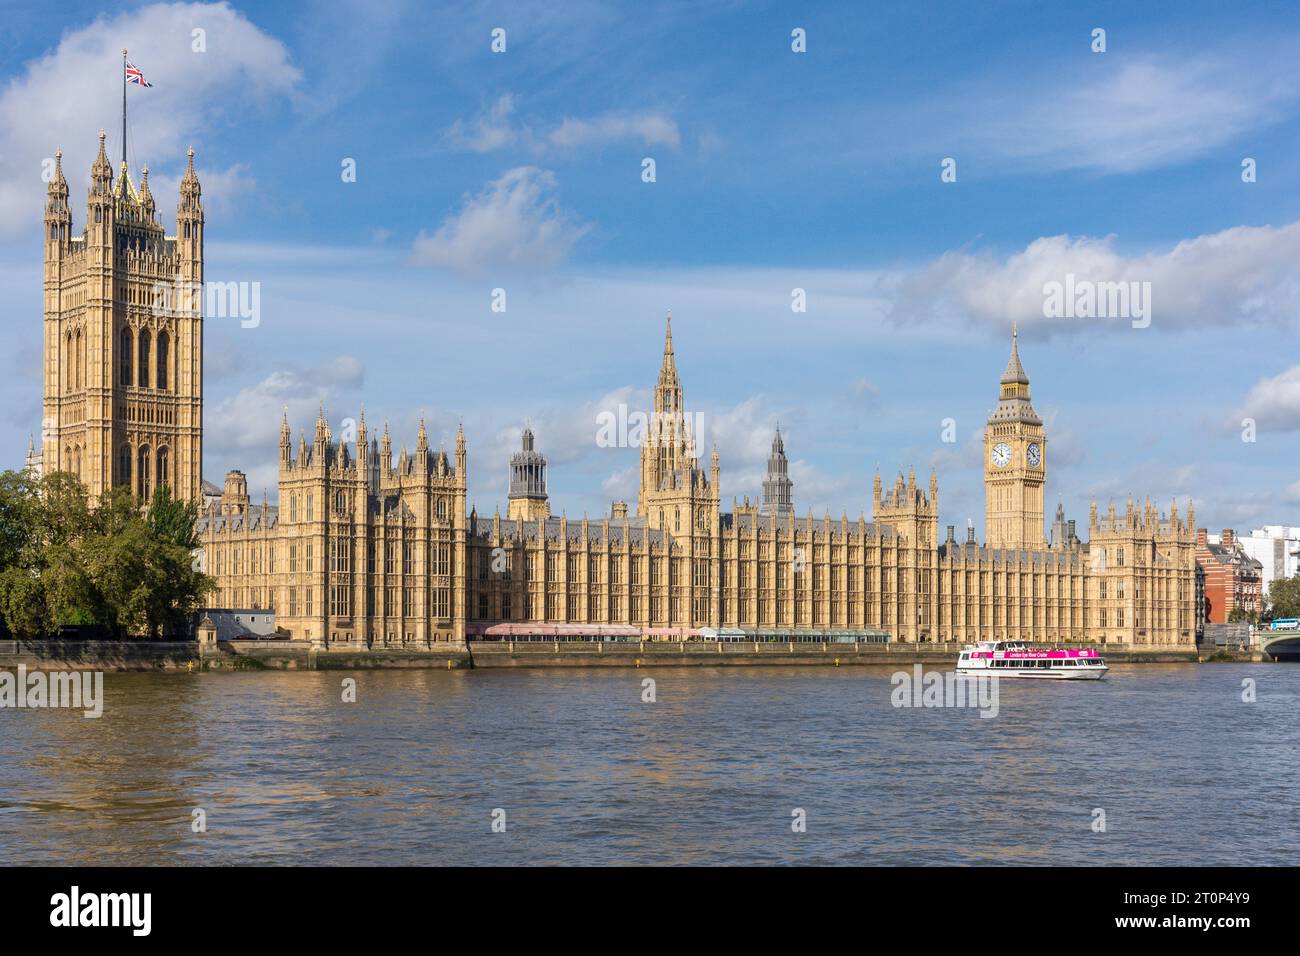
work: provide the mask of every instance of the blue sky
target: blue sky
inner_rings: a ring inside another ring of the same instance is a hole
[[[1293,4],[841,4],[443,4],[433,14],[418,3],[95,5],[67,2],[53,23],[44,4],[5,3],[0,55],[0,288],[7,306],[0,439],[16,467],[40,418],[42,159],[63,148],[77,227],[99,127],[118,155],[121,46],[155,86],[131,91],[130,165],[148,165],[166,222],[187,146],[193,143],[208,213],[207,278],[261,284],[258,327],[213,318],[207,328],[205,471],[211,480],[235,466],[275,496],[275,439],[281,406],[307,431],[322,400],[338,433],[364,402],[371,426],[390,419],[396,445],[412,444],[421,414],[436,445],[466,422],[472,496],[482,512],[504,503],[506,461],[526,418],[551,461],[552,507],[595,516],[635,490],[636,450],[596,447],[596,416],[621,404],[643,408],[657,371],[668,309],[686,395],[722,454],[722,496],[757,495],[773,425],[782,423],[800,512],[870,512],[871,472],[938,468],[944,523],[983,525],[980,430],[994,402],[1014,320],[1048,436],[1048,504],[1085,520],[1089,496],[1192,500],[1210,528],[1300,523],[1300,368],[1296,334],[1300,156],[1300,9]],[[1044,319],[1042,285],[1070,273],[1096,281],[1151,282],[1151,326],[1137,329],[1127,318]],[[506,53],[490,52],[493,28],[506,29]],[[807,53],[791,52],[793,28],[806,29]],[[506,289],[507,312],[491,312],[492,289]],[[793,288],[806,289],[807,312],[791,312]],[[940,181],[943,159],[956,159],[956,182]],[[656,160],[656,182],[641,181],[644,158]],[[1244,158],[1256,161],[1257,182],[1242,182]],[[946,418],[956,421],[956,443],[940,440]],[[1106,30],[1106,52],[1091,51],[1096,27]],[[356,160],[356,182],[343,182],[343,160]],[[1241,440],[1245,417],[1256,421],[1255,442]]]

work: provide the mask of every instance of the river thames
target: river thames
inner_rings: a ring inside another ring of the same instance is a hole
[[[976,709],[893,707],[890,668],[789,667],[107,674],[102,718],[65,710],[0,710],[0,861],[6,865],[309,864],[1300,864],[1300,666],[1233,664],[1116,665],[1102,682],[1001,681],[997,717],[985,720]],[[345,677],[356,681],[356,702],[342,701]],[[654,678],[655,702],[643,702],[643,679]],[[207,832],[193,833],[194,810],[202,809]],[[493,832],[493,811],[504,811],[505,832]],[[806,832],[793,832],[796,809],[806,816]],[[1246,678],[1254,680],[1254,702],[1242,700]]]

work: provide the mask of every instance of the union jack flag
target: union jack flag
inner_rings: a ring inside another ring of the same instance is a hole
[[[125,67],[125,78],[127,83],[135,83],[144,87],[151,87],[152,85],[144,77],[141,71],[132,64],[128,62]]]

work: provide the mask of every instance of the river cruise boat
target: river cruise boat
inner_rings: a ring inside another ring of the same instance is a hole
[[[967,647],[961,651],[956,670],[961,675],[987,675],[1014,678],[1096,680],[1102,678],[1109,668],[1095,648],[1076,649],[1032,648],[1024,643],[1011,641],[985,641]]]

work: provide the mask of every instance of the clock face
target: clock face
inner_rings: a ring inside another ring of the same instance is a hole
[[[995,466],[999,468],[1004,468],[1011,462],[1011,451],[1010,447],[1006,442],[996,444],[992,450],[992,461]]]
[[[1042,461],[1042,451],[1039,443],[1031,443],[1027,449],[1027,461],[1030,467],[1036,468],[1040,466]]]

